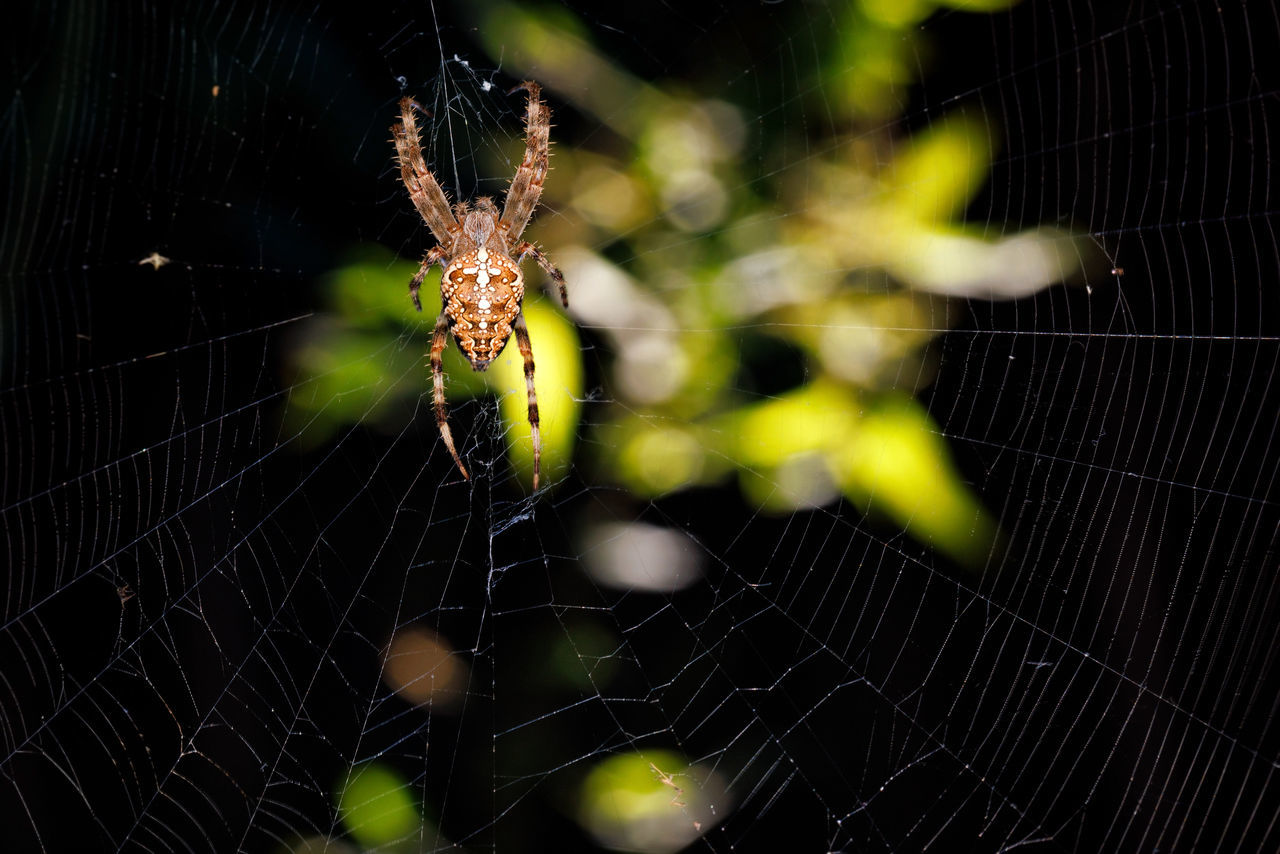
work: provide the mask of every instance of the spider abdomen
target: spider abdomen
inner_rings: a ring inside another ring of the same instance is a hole
[[[483,371],[503,350],[512,332],[514,322],[520,311],[524,292],[522,273],[517,265],[505,255],[482,248],[459,254],[447,267],[441,281],[442,301],[456,341],[474,370]]]

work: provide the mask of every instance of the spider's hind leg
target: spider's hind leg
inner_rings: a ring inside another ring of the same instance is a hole
[[[539,412],[534,381],[534,359],[529,335],[523,314],[519,314],[515,320],[514,331],[518,346],[523,358],[528,398],[528,418],[531,428],[531,435],[534,458],[533,479],[533,490],[537,492],[540,475],[540,459],[541,449]]]
[[[447,419],[447,409],[443,378],[442,354],[447,342],[449,327],[447,315],[442,312],[439,316],[434,330],[430,357],[433,379],[434,409],[438,428],[444,442],[454,461],[464,477],[470,479],[469,473],[462,462],[456,449]]]

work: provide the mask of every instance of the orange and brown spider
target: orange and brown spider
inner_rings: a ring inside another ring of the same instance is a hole
[[[519,262],[532,257],[556,285],[565,308],[569,304],[563,275],[536,246],[520,239],[539,201],[548,168],[550,111],[540,99],[540,86],[528,80],[507,94],[524,89],[528,94],[525,155],[512,180],[501,215],[491,198],[480,197],[471,204],[462,201],[451,209],[447,198],[423,159],[414,111],[421,108],[408,96],[400,101],[401,120],[392,127],[402,179],[414,204],[437,241],[410,282],[410,294],[418,311],[422,311],[418,291],[428,270],[438,262],[444,269],[441,281],[442,311],[435,325],[431,349],[435,415],[442,439],[464,477],[470,477],[456,450],[447,419],[442,360],[449,330],[474,371],[483,371],[501,353],[513,331],[524,361],[534,456],[533,489],[538,489],[541,447],[538,410],[534,384],[534,362],[528,331],[521,311],[525,288]]]

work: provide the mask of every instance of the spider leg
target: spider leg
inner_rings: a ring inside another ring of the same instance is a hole
[[[534,455],[533,488],[536,493],[539,484],[541,447],[540,434],[540,421],[534,381],[535,365],[529,335],[523,314],[518,314],[514,324],[514,330],[518,346],[523,358],[528,397],[528,419],[531,426],[532,444]]]
[[[434,394],[434,409],[438,428],[447,448],[465,479],[470,477],[456,450],[447,419],[447,412],[443,376],[442,354],[447,342],[449,327],[447,315],[442,312],[438,318],[433,335],[430,358],[433,378]]]
[[[425,164],[421,150],[420,138],[414,114],[415,103],[412,98],[406,96],[400,100],[401,120],[392,129],[403,181],[415,206],[439,243],[449,246],[453,238],[451,230],[457,228],[457,223],[451,212],[447,198],[434,176]]]
[[[411,280],[409,287],[410,296],[418,312],[422,312],[422,306],[419,296],[419,291],[426,274],[433,265],[441,262],[447,253],[442,247],[436,246],[431,249],[424,258],[420,268]]]
[[[520,262],[526,257],[532,257],[546,273],[550,279],[557,286],[563,306],[567,309],[569,304],[564,276],[558,268],[554,266],[542,251],[532,243],[525,241],[515,247],[512,253]],[[547,291],[551,291],[550,285]]]
[[[510,91],[523,89],[529,93],[526,120],[526,151],[522,162],[516,172],[506,196],[501,221],[508,227],[508,241],[516,241],[522,235],[541,196],[543,185],[549,166],[550,110],[540,99],[540,86],[532,81],[526,81]]]

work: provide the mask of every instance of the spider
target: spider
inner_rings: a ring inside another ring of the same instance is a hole
[[[540,99],[540,86],[528,80],[508,92],[527,91],[526,153],[512,180],[501,215],[490,197],[451,205],[423,158],[414,110],[422,108],[409,96],[400,100],[400,119],[392,129],[403,182],[416,208],[437,241],[410,282],[409,292],[417,311],[422,312],[419,290],[428,270],[438,262],[444,270],[441,280],[442,311],[435,324],[430,352],[436,421],[445,445],[465,479],[471,477],[457,452],[448,423],[441,357],[450,331],[474,371],[483,371],[501,353],[513,332],[523,358],[534,456],[533,489],[538,490],[541,446],[532,349],[522,310],[524,286],[520,264],[526,257],[534,259],[557,287],[564,307],[569,307],[564,277],[536,245],[520,239],[539,201],[548,169],[550,110]]]

